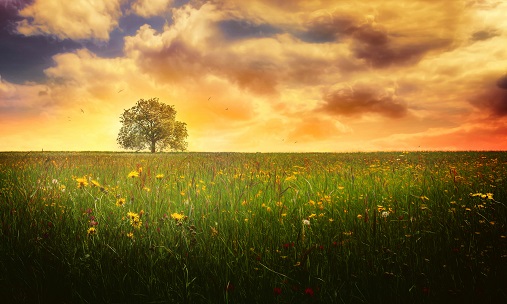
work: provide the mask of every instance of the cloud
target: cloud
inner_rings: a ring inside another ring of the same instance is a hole
[[[485,30],[481,30],[473,32],[470,38],[473,41],[482,41],[486,40],[499,36],[499,34],[497,30],[493,29],[487,29]]]
[[[412,30],[401,28],[390,20],[386,20],[384,25],[375,15],[364,15],[358,12],[340,9],[332,11],[324,10],[309,16],[305,24],[306,30],[298,36],[307,42],[346,43],[355,58],[363,61],[369,66],[377,68],[383,68],[395,65],[401,65],[417,63],[430,51],[443,50],[451,45],[452,37],[440,37],[427,31],[419,37],[411,35]]]
[[[496,84],[498,88],[507,90],[507,74],[501,77],[497,80]]]
[[[109,40],[109,33],[118,26],[118,20],[121,15],[120,4],[122,0],[98,0],[94,1],[78,0],[69,1],[63,0],[35,0],[34,2],[20,11],[19,14],[26,19],[17,23],[17,31],[22,34],[27,36],[38,35],[46,35],[58,37],[60,39],[66,39],[81,40],[92,39],[100,41],[105,41]]]
[[[136,14],[146,18],[153,16],[158,16],[170,9],[170,5],[172,4],[173,0],[136,0],[132,5],[132,11]]]
[[[492,118],[501,118],[507,116],[507,76],[501,76],[496,82],[489,80],[491,79],[486,80],[484,84],[482,84],[482,90],[469,100],[471,104],[481,110],[490,113]]]
[[[395,91],[378,86],[364,83],[359,83],[349,86],[342,86],[337,89],[333,89],[323,96],[324,103],[317,111],[325,112],[332,115],[353,116],[359,116],[372,113],[391,118],[401,118],[407,114],[407,105],[395,95]]]

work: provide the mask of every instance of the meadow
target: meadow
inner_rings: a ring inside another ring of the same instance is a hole
[[[270,154],[266,153],[80,153],[0,152],[0,296],[4,303],[507,303],[507,152],[415,152]]]

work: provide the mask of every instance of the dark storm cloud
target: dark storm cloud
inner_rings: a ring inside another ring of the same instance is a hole
[[[449,39],[436,39],[429,41],[420,41],[409,39],[412,37],[394,37],[387,34],[385,30],[368,25],[364,25],[355,29],[352,36],[355,40],[352,46],[352,51],[358,59],[362,59],[372,66],[380,68],[387,67],[394,65],[403,65],[416,63],[423,58],[426,53],[436,49],[441,49],[449,46],[452,41]],[[409,42],[398,42],[403,39],[411,41]]]
[[[27,37],[16,33],[16,23],[22,19],[18,15],[18,10],[22,8],[21,3],[13,4],[11,5],[0,5],[0,74],[2,78],[14,83],[23,83],[27,81],[39,81],[45,78],[43,70],[52,65],[52,56],[60,52],[75,50],[79,45],[69,40],[60,41],[56,39],[48,37],[35,36]],[[26,0],[25,4],[30,2]]]
[[[507,74],[497,80],[497,87],[501,88],[502,89],[506,89],[507,91]]]
[[[353,17],[347,16],[332,16],[328,14],[316,17],[308,21],[306,25],[306,30],[296,34],[296,36],[304,41],[312,43],[317,43],[334,42],[338,41],[342,38],[349,36],[354,31],[355,25],[355,21]]]
[[[500,77],[496,82],[496,86],[490,85],[474,98],[469,102],[473,105],[480,109],[480,110],[489,112],[494,117],[503,117],[507,116],[507,75]]]
[[[495,30],[481,30],[473,33],[470,38],[473,41],[480,41],[487,40],[494,37],[499,36],[498,32]]]
[[[380,25],[362,22],[359,18],[350,15],[337,13],[329,14],[316,17],[310,20],[306,24],[306,31],[296,35],[299,38],[307,42],[317,43],[330,42],[340,42],[346,40],[350,40],[351,44],[350,48],[355,58],[364,60],[368,65],[378,68],[388,67],[394,65],[402,65],[416,63],[423,58],[425,54],[433,50],[442,49],[450,45],[452,41],[451,39],[429,39],[425,40],[396,33],[396,31],[387,33],[389,32]]]
[[[360,116],[367,113],[374,113],[391,118],[400,118],[406,115],[407,111],[407,106],[403,103],[399,101],[392,95],[366,88],[344,89],[334,91],[324,96],[324,100],[325,104],[318,110],[323,111],[331,114],[347,116]]]

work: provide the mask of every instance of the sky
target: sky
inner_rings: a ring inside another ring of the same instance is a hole
[[[217,0],[211,1],[151,0],[0,0],[0,151],[122,151],[115,140],[121,126],[119,116],[140,99],[156,98],[177,109],[176,119],[188,125],[188,151],[277,152],[315,152],[455,150],[507,150],[507,0],[359,0],[353,1],[309,0]]]

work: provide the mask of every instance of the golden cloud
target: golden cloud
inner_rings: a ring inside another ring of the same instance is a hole
[[[120,6],[121,0],[98,0],[94,1],[78,0],[69,1],[63,0],[36,0],[19,12],[25,19],[19,22],[17,28],[18,32],[26,36],[37,35],[48,35],[55,36],[61,39],[72,39],[76,40],[91,39],[101,40],[105,41],[109,40],[109,33],[118,26],[118,19],[121,15]]]

